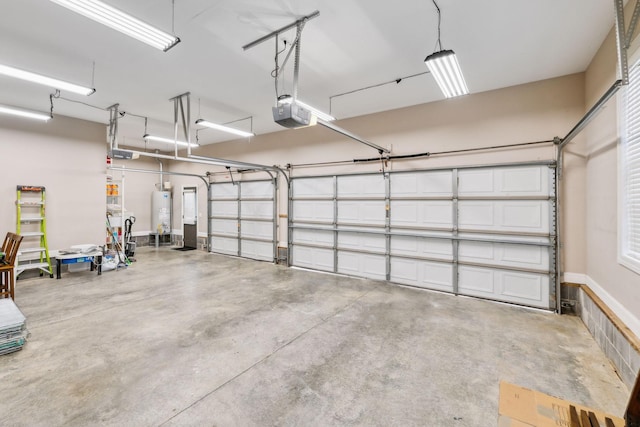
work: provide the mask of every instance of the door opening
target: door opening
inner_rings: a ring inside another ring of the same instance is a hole
[[[183,220],[183,247],[188,248],[197,249],[197,243],[197,187],[184,187],[182,192]]]

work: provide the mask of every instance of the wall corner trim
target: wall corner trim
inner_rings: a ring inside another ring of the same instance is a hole
[[[586,283],[587,285],[587,277],[585,274],[568,272],[564,272],[563,279],[562,281],[565,282],[585,285]]]
[[[587,284],[582,286],[583,290],[602,311],[616,327],[624,337],[628,340],[630,344],[635,350],[640,352],[640,320],[602,288],[597,282],[588,276],[586,276],[587,280]]]

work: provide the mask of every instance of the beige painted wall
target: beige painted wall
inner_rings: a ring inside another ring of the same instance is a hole
[[[69,248],[73,244],[100,243],[104,239],[105,193],[105,162],[106,158],[104,125],[58,116],[47,124],[20,119],[14,119],[3,116],[0,120],[0,223],[0,234],[16,230],[16,185],[46,186],[46,209],[49,250]]]
[[[381,146],[392,148],[392,155],[443,151],[544,140],[565,135],[584,113],[584,74],[578,74],[549,80],[472,95],[461,98],[411,107],[340,121],[338,125]],[[335,173],[377,172],[381,163],[358,164],[350,163],[344,166],[302,167],[294,166],[298,164],[339,161],[375,157],[379,154],[373,149],[317,125],[311,128],[282,131],[258,136],[249,140],[240,140],[206,146],[193,151],[201,155],[286,167],[289,163],[294,164],[292,176],[319,175]],[[568,155],[567,161],[572,167],[567,170],[563,181],[567,191],[569,220],[564,220],[565,252],[564,261],[567,271],[585,273],[584,208],[584,160],[577,156]],[[555,150],[552,145],[466,154],[444,155],[407,161],[395,161],[386,166],[393,170],[424,169],[436,167],[555,159]],[[195,173],[223,171],[220,167],[172,162],[171,170]],[[286,218],[279,223],[279,246],[286,246]],[[279,212],[286,215],[286,192],[281,182]],[[199,204],[200,214],[206,216],[206,191],[200,191]],[[266,178],[267,174],[244,174],[246,179]],[[215,181],[229,181],[228,174],[214,175]],[[201,233],[206,233],[206,222],[201,221],[198,228]],[[176,178],[178,185],[186,181]],[[180,207],[176,204],[174,210],[179,211]]]
[[[617,183],[619,170],[618,153],[619,136],[618,132],[619,122],[618,99],[613,99],[591,124],[584,131],[585,140],[583,144],[578,143],[574,149],[583,152],[586,157],[586,178],[585,183],[586,205],[586,281],[635,333],[640,337],[640,276],[618,263],[618,223],[619,219]],[[594,104],[604,93],[616,79],[616,66],[617,62],[615,37],[612,31],[595,56],[586,73],[586,109]],[[631,14],[631,10],[627,10],[627,19]]]

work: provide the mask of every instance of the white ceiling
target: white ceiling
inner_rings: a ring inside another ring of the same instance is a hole
[[[302,34],[299,98],[341,119],[443,99],[432,77],[428,74],[342,96],[337,95],[427,71],[423,59],[435,50],[437,35],[437,12],[431,0],[349,0],[331,1],[309,0],[175,0],[174,30],[182,42],[164,53],[46,0],[0,0],[0,63],[97,88],[89,98],[62,92],[62,97],[92,105],[86,105],[62,99],[54,100],[54,113],[108,124],[109,114],[103,109],[117,102],[127,114],[120,121],[120,143],[143,147],[144,120],[134,115],[148,117],[148,132],[172,137],[173,105],[168,99],[187,91],[191,93],[193,121],[200,117],[221,123],[253,116],[253,131],[258,134],[282,130],[272,119],[271,110],[275,97],[273,77],[275,43],[273,39],[245,52],[242,46],[319,9],[321,15],[307,23]],[[475,93],[584,71],[614,23],[613,0],[438,0],[442,13],[442,47],[456,52],[471,92]],[[0,103],[47,112],[52,89],[0,76]],[[109,4],[170,32],[172,28],[172,0],[105,0]],[[220,142],[236,137],[211,130],[199,131],[200,143]],[[285,92],[291,92],[293,63],[291,59],[285,72]],[[250,119],[233,125],[249,131]],[[293,29],[282,37],[290,42],[296,37]],[[168,148],[162,144],[148,148]]]

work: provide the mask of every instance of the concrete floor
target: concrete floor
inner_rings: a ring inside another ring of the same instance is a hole
[[[38,278],[18,280],[16,303],[26,316],[31,336],[23,351],[0,357],[0,424],[10,426],[184,426],[483,426],[497,426],[498,381],[505,380],[622,416],[629,393],[579,319],[478,300],[395,286],[380,282],[332,276],[195,251],[181,252],[163,248],[138,248],[137,262],[127,269],[98,276],[91,272],[64,273],[61,280]]]

